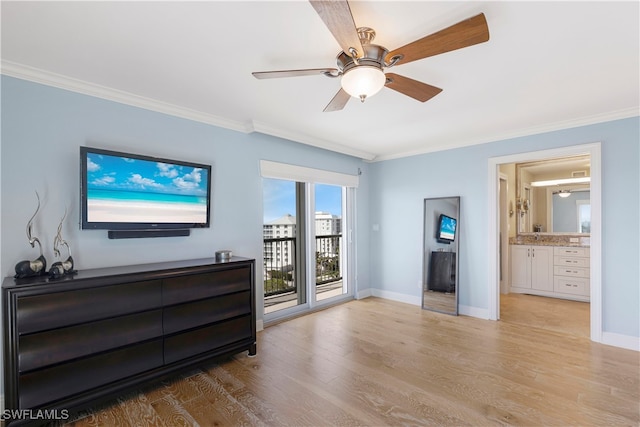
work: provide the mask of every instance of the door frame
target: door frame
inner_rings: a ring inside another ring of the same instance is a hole
[[[499,271],[498,276],[500,291],[502,294],[505,290],[510,290],[510,268],[509,270],[510,256],[508,242],[510,229],[509,224],[509,216],[504,215],[499,217],[498,231],[499,235],[498,247],[499,249]],[[498,201],[499,207],[498,212],[503,213],[508,211],[509,202],[508,177],[506,174],[499,172],[498,177],[499,186]],[[504,181],[504,187],[501,185]]]
[[[602,342],[602,263],[601,248],[602,242],[601,203],[602,195],[601,178],[601,142],[569,146],[560,148],[529,152],[489,158],[488,179],[488,200],[489,218],[488,253],[489,258],[488,279],[488,318],[492,320],[498,320],[500,307],[499,254],[498,240],[500,227],[499,196],[499,165],[503,164],[543,160],[551,158],[572,156],[584,154],[590,155],[591,165],[591,204],[592,208],[591,219],[590,248],[590,337],[592,341]]]

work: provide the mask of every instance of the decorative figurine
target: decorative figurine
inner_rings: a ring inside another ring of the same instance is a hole
[[[53,247],[55,257],[60,257],[59,245],[63,245],[67,247],[68,255],[67,259],[64,261],[60,261],[53,263],[49,272],[49,277],[55,279],[65,275],[77,273],[73,270],[74,262],[70,252],[70,246],[62,237],[61,233],[64,221],[67,214],[66,208],[65,212],[58,227],[57,233],[54,239]]]
[[[36,243],[38,243],[40,254],[38,258],[32,261],[26,260],[18,262],[15,267],[16,274],[14,278],[21,278],[42,275],[46,273],[46,260],[43,254],[41,244],[38,238],[32,236],[33,225],[33,221],[40,209],[40,199],[36,190],[36,195],[38,203],[37,208],[27,225],[26,231],[28,240],[32,248],[34,248]]]

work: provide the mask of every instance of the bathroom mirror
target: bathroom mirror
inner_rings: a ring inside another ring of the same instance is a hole
[[[424,205],[423,268],[423,279],[422,308],[428,310],[454,315],[458,315],[458,279],[460,224],[460,197],[451,197],[429,198],[424,199]]]
[[[515,206],[517,234],[537,233],[586,234],[590,233],[590,156],[586,155],[576,156],[516,164],[516,195]]]

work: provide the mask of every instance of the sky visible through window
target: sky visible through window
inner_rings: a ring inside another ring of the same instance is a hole
[[[287,214],[295,216],[296,212],[295,203],[295,182],[276,179],[265,178],[263,181],[263,198],[264,208],[263,220],[266,224]],[[342,188],[339,186],[320,184],[315,184],[315,211],[329,212],[334,215],[341,216],[342,206]]]

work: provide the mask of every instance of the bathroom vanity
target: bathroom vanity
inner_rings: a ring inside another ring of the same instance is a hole
[[[588,302],[590,298],[590,250],[588,245],[583,242],[589,238],[580,238],[580,242],[570,245],[561,239],[555,238],[542,239],[538,240],[517,238],[510,241],[511,292],[529,294]]]

